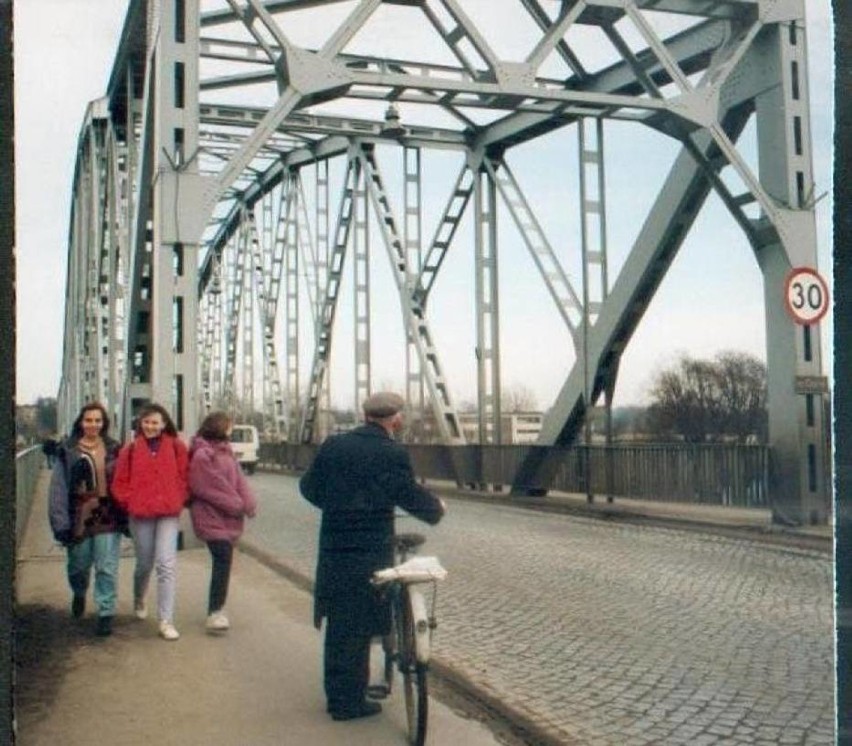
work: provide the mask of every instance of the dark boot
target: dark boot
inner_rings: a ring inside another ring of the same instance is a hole
[[[100,637],[106,637],[112,635],[112,626],[113,616],[98,616],[95,634]]]
[[[381,705],[377,702],[366,700],[355,705],[339,709],[331,709],[330,714],[333,720],[338,721],[344,721],[363,718],[379,714],[382,710]]]
[[[78,619],[82,617],[85,611],[85,607],[86,599],[84,595],[76,596],[73,596],[71,609],[73,617]]]

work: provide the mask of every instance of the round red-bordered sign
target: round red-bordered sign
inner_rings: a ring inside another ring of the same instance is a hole
[[[816,270],[806,267],[799,267],[792,270],[788,275],[785,282],[785,305],[793,320],[798,324],[807,325],[817,323],[827,313],[829,305],[829,293],[827,283]]]

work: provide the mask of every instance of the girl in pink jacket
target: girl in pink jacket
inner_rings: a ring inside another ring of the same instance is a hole
[[[245,516],[254,517],[257,503],[240,466],[233,455],[229,441],[232,424],[229,416],[223,412],[212,412],[203,421],[190,446],[189,486],[191,495],[190,510],[194,530],[199,539],[207,543],[212,559],[212,569],[208,603],[207,631],[215,633],[224,632],[231,626],[224,610],[230,576],[234,545],[242,533]]]

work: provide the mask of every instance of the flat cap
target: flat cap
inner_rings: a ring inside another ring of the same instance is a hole
[[[380,418],[389,417],[399,412],[404,408],[405,402],[401,396],[393,392],[378,392],[371,395],[365,399],[362,406],[364,413],[367,417]]]

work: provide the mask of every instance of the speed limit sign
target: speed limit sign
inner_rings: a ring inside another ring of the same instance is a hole
[[[785,299],[787,309],[795,322],[804,325],[813,324],[819,321],[828,311],[829,299],[828,287],[824,279],[816,270],[805,267],[794,268],[788,275],[785,284]]]

